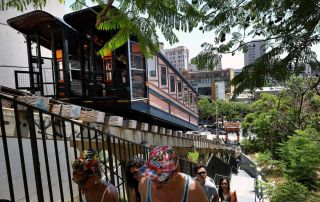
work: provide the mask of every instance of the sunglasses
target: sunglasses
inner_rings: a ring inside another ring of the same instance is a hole
[[[198,175],[205,175],[206,173],[207,172],[204,171],[196,173]]]

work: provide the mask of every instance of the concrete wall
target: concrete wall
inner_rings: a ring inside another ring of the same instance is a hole
[[[256,164],[244,154],[242,152],[241,155],[241,161],[240,166],[242,170],[243,170],[249,175],[254,178],[256,178],[257,174],[256,168]]]

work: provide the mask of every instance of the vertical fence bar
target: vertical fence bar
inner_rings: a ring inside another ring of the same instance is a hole
[[[35,178],[37,192],[38,200],[39,201],[41,202],[44,201],[43,191],[42,184],[41,173],[39,156],[38,152],[38,148],[37,143],[35,126],[33,110],[30,106],[28,106],[27,111],[27,117],[29,128],[30,135],[31,147],[33,163]]]
[[[61,170],[60,166],[59,155],[57,143],[57,133],[55,129],[55,119],[54,121],[55,117],[52,115],[51,114],[51,118],[53,129],[53,134],[54,146],[56,161],[58,177],[59,184],[60,194],[61,201],[64,201],[64,196],[62,182],[61,178],[61,174],[60,170]]]
[[[45,162],[47,177],[49,192],[50,201],[53,202],[53,197],[51,181],[50,172],[50,168],[48,158],[47,148],[46,141],[46,135],[44,130],[44,126],[43,115],[41,111],[39,113],[40,127],[42,138],[43,147],[44,153]]]
[[[119,188],[120,182],[119,181],[118,168],[117,159],[117,155],[115,142],[115,138],[116,137],[112,136],[112,141],[114,145],[114,150],[115,164],[115,168],[117,175],[117,180],[116,178],[117,182],[117,184]]]
[[[76,148],[77,148],[76,138],[74,126],[74,123],[71,123],[72,139],[73,143],[74,147],[73,145],[74,155],[75,159],[79,158],[78,157]],[[78,192],[80,201],[82,202],[82,197],[80,188],[78,186]],[[79,126],[80,130],[79,132],[81,132],[81,125],[80,128]]]
[[[75,134],[74,123],[71,123],[71,127],[72,139],[73,143],[74,147],[73,145],[74,155],[75,159],[77,159],[77,153],[76,148],[77,146]]]
[[[83,125],[80,125],[80,129],[81,143],[81,147],[82,151],[85,149],[84,144],[83,129]]]
[[[131,146],[132,156],[130,157],[134,157],[135,155],[134,147],[134,143],[131,143],[129,142]]]
[[[89,145],[89,149],[92,149],[91,134],[90,129],[88,126],[87,129],[88,135],[87,133],[88,137]]]
[[[130,144],[131,143],[127,141],[128,155],[128,159],[131,159]]]
[[[122,160],[121,144],[121,140],[119,137],[118,139],[118,149],[120,157],[119,161],[120,161],[122,165],[121,164],[122,179],[123,187],[122,185],[123,192],[126,196],[127,193],[125,187],[125,183],[127,182],[124,182],[125,180],[123,176],[124,176],[125,173],[126,175],[125,171],[126,165],[126,161],[124,160]],[[126,155],[124,154],[123,154],[124,156]]]
[[[74,200],[73,194],[73,190],[71,178],[70,167],[69,154],[67,145],[66,128],[65,120],[62,120],[63,131],[64,135],[63,137],[65,150],[66,159],[67,169],[68,180],[70,192],[71,201],[73,202]]]
[[[121,143],[121,139],[119,138],[117,138],[118,141],[117,142],[119,157],[119,159],[121,167],[120,169],[122,174],[122,181],[123,187],[122,185],[122,190],[125,196],[126,199],[125,179],[124,175],[125,176],[126,175],[125,170],[126,166],[126,162],[122,157],[122,156],[125,157],[125,155],[124,151],[122,155]]]
[[[0,123],[1,127],[2,141],[3,145],[4,153],[6,164],[7,175],[8,179],[8,183],[9,187],[10,197],[12,201],[15,201],[14,190],[13,188],[12,177],[10,163],[8,148],[8,146],[7,142],[5,126],[3,112],[2,102],[2,98],[0,96],[0,108],[1,106],[0,115]]]
[[[109,153],[108,151],[109,164],[111,176],[111,183],[114,184],[115,184],[115,182],[114,175],[112,173],[114,172],[113,165],[112,147],[111,149],[112,146],[111,143],[112,145],[111,141],[110,134],[107,134],[107,145],[108,149]]]
[[[139,145],[140,149],[141,154],[142,152],[143,159],[146,159],[145,151],[142,145],[141,144]]]
[[[28,186],[26,174],[25,163],[23,150],[23,146],[21,138],[22,138],[21,135],[20,121],[19,119],[17,103],[15,101],[14,104],[14,113],[16,125],[16,129],[18,141],[19,152],[20,158],[21,167],[23,180],[25,195],[25,199],[26,201],[30,201]]]
[[[104,131],[101,135],[102,141],[103,155],[104,161],[103,162],[105,171],[106,181],[109,181],[107,174],[108,170],[106,163],[105,147],[105,145],[104,136],[105,135]]]
[[[134,156],[140,156],[139,153],[140,155],[140,151],[138,145],[138,144],[135,143],[135,145],[136,155]]]
[[[124,156],[124,162],[127,162],[126,157],[127,156],[126,152],[127,154],[126,149],[126,145],[124,141],[125,140],[122,140],[123,148],[123,154],[124,152],[123,158]]]
[[[95,136],[95,141],[96,149],[98,152],[99,149],[98,136],[97,130],[94,130]]]
[[[120,156],[120,162],[123,162],[121,161],[125,162],[126,161],[122,160],[122,156],[121,153],[122,155],[121,148],[121,139],[118,138],[118,149]],[[124,153],[123,156],[125,155]]]

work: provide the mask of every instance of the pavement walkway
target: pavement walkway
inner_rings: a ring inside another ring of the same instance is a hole
[[[239,173],[237,174],[232,174],[230,187],[232,191],[233,190],[236,190],[238,199],[238,202],[255,202],[254,183],[254,178],[250,177],[244,170],[239,170]]]

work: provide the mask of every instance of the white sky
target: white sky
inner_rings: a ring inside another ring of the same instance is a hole
[[[214,39],[216,35],[212,32],[205,32],[203,35],[202,31],[196,29],[192,31],[194,32],[188,33],[181,32],[177,33],[177,34],[179,41],[178,43],[171,45],[167,42],[165,40],[163,36],[159,34],[159,40],[164,43],[164,49],[167,49],[179,46],[184,46],[189,49],[189,55],[190,59],[194,57],[199,53],[200,53],[202,49],[200,45],[206,42],[213,44]],[[233,56],[230,54],[226,54],[222,55],[222,65],[223,69],[230,68],[239,69],[243,67],[244,63],[244,56],[242,52],[238,52]]]

